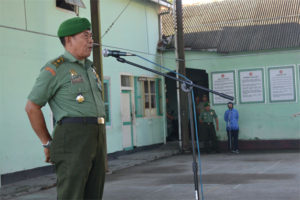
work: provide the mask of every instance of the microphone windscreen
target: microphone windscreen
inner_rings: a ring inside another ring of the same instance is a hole
[[[104,57],[108,57],[109,55],[109,50],[105,48],[104,50],[103,48],[102,54]]]

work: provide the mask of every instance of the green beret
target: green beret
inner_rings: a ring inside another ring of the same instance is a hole
[[[86,30],[90,30],[91,29],[91,25],[88,19],[79,17],[73,17],[75,18],[71,18],[61,23],[61,25],[60,25],[57,33],[58,37],[62,37],[74,35],[78,33],[82,32]]]
[[[204,107],[210,106],[210,105],[207,101],[204,105]]]

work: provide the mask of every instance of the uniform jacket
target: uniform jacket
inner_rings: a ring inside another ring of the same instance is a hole
[[[239,121],[239,115],[237,110],[233,108],[233,109],[230,110],[230,109],[227,110],[224,115],[224,119],[226,122],[226,130],[239,130],[238,119]]]

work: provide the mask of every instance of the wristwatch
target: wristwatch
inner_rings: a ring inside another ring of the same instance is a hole
[[[46,144],[42,144],[42,145],[44,148],[48,148],[49,149],[51,145],[52,141],[53,140],[49,140]]]

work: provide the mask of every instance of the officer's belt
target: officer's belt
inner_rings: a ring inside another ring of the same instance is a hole
[[[213,122],[206,122],[203,124],[209,125],[213,125]]]
[[[105,123],[105,119],[102,117],[66,117],[62,119],[57,123],[61,124],[70,123],[79,123],[96,124],[103,124]]]

